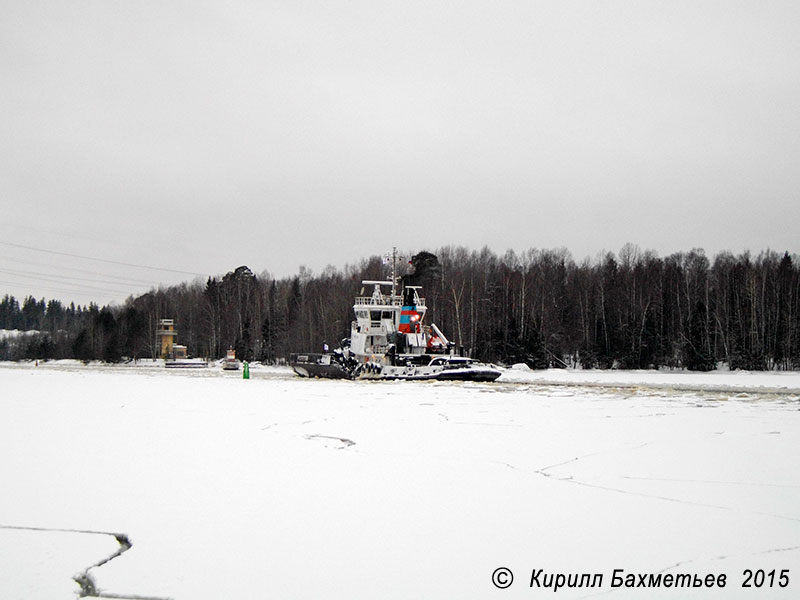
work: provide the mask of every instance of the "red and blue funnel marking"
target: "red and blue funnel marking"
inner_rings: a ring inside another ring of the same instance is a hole
[[[413,288],[405,288],[403,291],[403,304],[400,317],[399,328],[399,333],[419,333],[421,329],[420,326],[421,314],[416,311],[416,306],[414,292]]]
[[[411,305],[409,306],[403,306],[400,317],[399,328],[399,332],[404,333],[420,333],[420,321],[421,317],[420,313],[416,311],[416,305]]]

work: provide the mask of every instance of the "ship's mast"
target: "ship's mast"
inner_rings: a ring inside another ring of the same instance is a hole
[[[393,247],[392,256],[392,296],[395,297],[396,287],[396,259],[397,251],[396,247]]]
[[[396,294],[397,281],[396,270],[396,263],[398,256],[396,247],[393,247],[391,258],[392,262],[392,272],[391,276],[392,288],[392,302]]]

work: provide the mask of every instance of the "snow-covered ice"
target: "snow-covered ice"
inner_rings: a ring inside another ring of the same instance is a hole
[[[295,378],[287,368],[253,367],[251,380],[215,368],[177,372],[153,366],[120,367],[66,363],[0,364],[0,557],[1,598],[71,598],[82,590],[72,578],[87,570],[100,593],[171,599],[263,598],[436,599],[530,598],[552,595],[552,589],[530,588],[531,573],[604,574],[601,588],[559,588],[557,597],[670,598],[795,598],[800,587],[800,374],[687,373],[508,370],[495,384],[324,381]],[[610,588],[613,569],[640,574],[726,574],[727,587],[680,589]],[[788,571],[788,587],[741,588],[744,570]],[[516,578],[509,589],[495,589],[490,576],[499,566],[510,569]],[[127,534],[133,545],[127,552],[100,566],[92,567],[120,549],[114,535]]]

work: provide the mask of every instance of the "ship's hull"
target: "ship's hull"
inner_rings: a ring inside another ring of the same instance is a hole
[[[320,354],[309,353],[305,354],[292,354],[290,358],[290,366],[296,374],[302,377],[314,377],[336,379],[344,379],[351,378],[350,373],[337,362],[332,354]]]
[[[298,375],[302,377],[313,377],[335,379],[346,379],[350,377],[347,372],[335,366],[331,366],[303,364],[291,364],[293,371]]]
[[[448,381],[462,381],[485,382],[491,382],[496,380],[501,374],[501,372],[493,369],[468,369],[462,370],[442,371],[435,376],[435,380]]]
[[[374,380],[435,381],[455,381],[488,382],[495,381],[502,372],[493,366],[475,362],[455,367],[451,365],[413,365],[405,366],[383,365],[371,362],[364,363],[350,369],[341,364],[333,354],[309,354],[292,355],[290,365],[295,373],[302,377],[313,377],[339,379]]]
[[[361,373],[355,378],[362,379],[420,381],[458,381],[481,382],[491,382],[497,379],[501,374],[499,370],[486,366],[460,369],[441,369],[426,367],[416,367],[412,369],[395,369],[388,367],[376,373]]]

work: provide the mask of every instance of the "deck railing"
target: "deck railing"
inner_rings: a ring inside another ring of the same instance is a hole
[[[355,304],[358,305],[381,306],[402,306],[402,298],[398,297],[391,298],[393,297],[387,295],[379,298],[368,296],[360,296],[355,298]],[[418,298],[416,304],[418,307],[426,307],[425,298]]]

